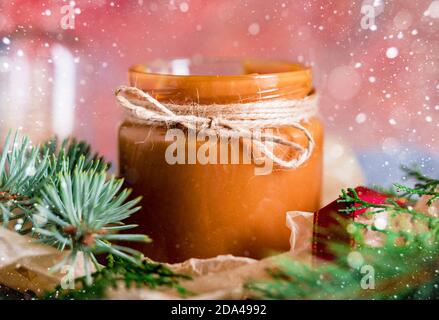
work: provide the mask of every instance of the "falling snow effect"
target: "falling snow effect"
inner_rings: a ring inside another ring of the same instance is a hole
[[[356,251],[353,251],[349,253],[347,257],[347,261],[350,267],[356,269],[360,268],[363,264],[364,262],[364,258],[361,253]]]
[[[257,35],[259,33],[260,29],[260,27],[258,23],[252,23],[248,28],[249,33],[252,35]]]
[[[397,48],[395,47],[391,47],[387,49],[386,54],[387,58],[392,59],[396,58],[397,57],[399,52]]]
[[[437,175],[439,164],[439,1],[422,0],[406,1],[365,0],[361,1],[279,1],[260,2],[181,0],[153,1],[78,1],[72,4],[74,29],[61,29],[61,8],[67,1],[42,1],[21,0],[2,2],[0,16],[0,131],[3,136],[11,128],[23,127],[36,143],[55,133],[75,135],[86,139],[110,160],[116,161],[116,127],[122,116],[116,107],[111,91],[126,80],[128,66],[158,58],[207,55],[248,57],[295,60],[313,68],[315,86],[320,98],[320,112],[328,134],[341,138],[354,148],[370,182],[383,184],[400,179],[399,165],[417,162],[429,173]],[[370,16],[366,17],[361,9],[368,5]],[[362,18],[367,28],[361,28]]]

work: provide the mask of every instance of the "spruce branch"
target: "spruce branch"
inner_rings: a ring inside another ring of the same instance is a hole
[[[413,207],[409,206],[402,205],[401,202],[396,201],[392,198],[388,198],[384,204],[378,204],[369,202],[361,199],[357,192],[354,188],[349,188],[346,190],[342,189],[338,200],[336,201],[339,203],[345,203],[349,206],[343,209],[338,210],[343,213],[350,213],[354,212],[358,210],[367,209],[371,210],[370,214],[376,214],[382,212],[390,212],[394,216],[401,214],[409,214],[413,220],[421,220],[429,222],[434,224],[437,220],[430,216],[424,214],[424,213],[416,211]]]
[[[7,136],[0,157],[0,208],[1,212],[0,219],[5,227],[10,220],[24,219],[20,225],[24,225],[30,217],[31,213],[31,208],[34,202],[34,198],[39,192],[47,177],[49,165],[48,158],[45,156],[41,157],[39,153],[39,148],[31,145],[29,139],[25,136],[20,138],[17,131],[12,139],[11,132]]]
[[[394,184],[398,191],[403,192],[403,196],[408,197],[408,198],[414,195],[419,196],[428,196],[429,200],[427,201],[427,205],[430,206],[436,201],[439,200],[439,179],[431,178],[424,175],[418,168],[414,167],[402,167],[402,169],[406,174],[408,178],[415,179],[416,182],[413,188],[409,187],[403,185],[398,183]]]
[[[136,234],[118,234],[119,231],[135,228],[137,225],[124,225],[123,221],[138,210],[137,204],[140,199],[128,200],[130,191],[122,188],[123,181],[114,177],[108,177],[107,170],[109,166],[98,154],[92,155],[90,147],[87,143],[73,139],[64,140],[60,146],[55,138],[40,147],[32,145],[27,137],[20,138],[17,132],[13,138],[8,134],[0,156],[0,221],[6,227],[10,227],[9,221],[15,220],[14,230],[22,234],[29,234],[38,241],[55,247],[62,251],[69,248],[70,254],[53,268],[54,272],[67,265],[71,266],[68,272],[73,273],[75,264],[81,255],[87,281],[91,280],[92,267],[98,270],[101,268],[95,256],[96,254],[109,253],[129,261],[134,264],[139,264],[142,257],[141,253],[119,244],[112,244],[116,241],[135,241],[150,242],[148,236]]]
[[[163,265],[145,260],[139,264],[128,261],[116,256],[109,254],[107,257],[107,264],[106,268],[101,269],[92,274],[92,284],[89,284],[85,277],[79,278],[75,281],[77,289],[69,290],[58,286],[54,291],[46,293],[43,299],[55,299],[59,300],[74,299],[86,300],[95,299],[102,299],[106,297],[109,289],[118,287],[118,284],[123,283],[128,289],[134,286],[139,287],[146,286],[153,289],[163,286],[174,288],[183,297],[191,294],[179,284],[180,280],[192,279],[187,275],[175,273]]]
[[[39,241],[55,246],[60,250],[71,249],[71,254],[53,269],[58,270],[67,264],[73,265],[79,252],[83,252],[84,266],[87,271],[91,269],[87,266],[90,260],[96,269],[101,268],[95,257],[95,253],[109,253],[138,264],[143,254],[132,249],[119,245],[112,244],[113,241],[132,241],[149,242],[150,240],[147,236],[138,234],[118,234],[117,231],[133,228],[137,225],[123,225],[121,222],[140,209],[136,205],[140,199],[127,201],[130,191],[126,189],[121,191],[123,181],[114,177],[107,178],[106,171],[98,172],[96,166],[88,170],[83,170],[85,158],[80,156],[76,169],[72,173],[66,172],[59,173],[57,179],[45,185],[36,205],[37,214],[33,216],[34,233],[39,234]],[[90,275],[88,271],[87,275],[90,282]]]
[[[60,145],[59,139],[55,137],[42,144],[41,149],[41,154],[50,156],[54,159],[59,159],[58,165],[62,165],[62,161],[67,161],[67,167],[65,169],[71,172],[76,168],[81,158],[82,158],[82,166],[84,170],[92,169],[94,166],[97,171],[102,171],[110,168],[111,163],[105,161],[104,157],[99,155],[98,153],[92,153],[90,144],[84,141],[79,141],[74,138],[67,138],[63,140]]]
[[[354,188],[348,188],[347,190],[341,189],[341,195],[337,201],[339,203],[346,203],[350,205],[346,208],[339,211],[348,214],[359,210],[372,208],[376,209],[376,212],[381,212],[385,211],[388,205],[384,204],[377,204],[369,203],[361,199]]]

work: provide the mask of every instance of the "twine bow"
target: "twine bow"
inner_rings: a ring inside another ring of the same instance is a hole
[[[215,134],[221,137],[230,138],[234,137],[248,139],[254,144],[259,152],[281,167],[287,169],[297,168],[309,159],[315,146],[313,136],[300,122],[308,119],[317,113],[317,98],[314,94],[302,100],[279,99],[266,102],[229,104],[223,105],[208,105],[190,104],[186,105],[176,104],[163,104],[144,91],[134,87],[121,86],[114,92],[119,104],[130,113],[132,117],[145,123],[156,126],[181,125],[185,128],[210,135]],[[271,133],[255,132],[255,129],[274,128],[293,127],[301,131],[307,139],[307,144],[305,148],[294,141]],[[298,157],[288,160],[283,159],[277,156],[266,142],[287,146],[299,152]]]

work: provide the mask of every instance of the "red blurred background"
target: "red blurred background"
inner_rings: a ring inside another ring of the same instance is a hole
[[[95,148],[112,160],[116,160],[117,130],[122,114],[114,100],[113,89],[127,82],[127,69],[131,65],[159,58],[192,57],[199,55],[283,59],[303,62],[313,67],[315,85],[321,97],[320,108],[328,133],[351,144],[357,152],[371,182],[382,182],[381,176],[403,163],[419,161],[430,171],[438,170],[439,144],[439,1],[425,0],[396,1],[370,0],[347,1],[309,0],[247,0],[152,0],[36,1],[24,0],[8,1],[2,0],[0,6],[0,125],[2,136],[9,127],[22,126],[36,141],[54,133],[61,135],[71,134],[90,141]],[[374,30],[362,28],[361,22],[364,16],[360,9],[365,5],[372,5],[376,14]],[[74,28],[65,30],[61,27],[61,7],[68,5],[74,8]]]

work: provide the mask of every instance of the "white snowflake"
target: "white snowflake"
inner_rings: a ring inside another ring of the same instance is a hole
[[[399,52],[399,50],[395,47],[391,47],[386,50],[386,54],[387,58],[392,59],[396,58],[398,56]]]

